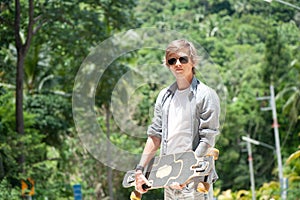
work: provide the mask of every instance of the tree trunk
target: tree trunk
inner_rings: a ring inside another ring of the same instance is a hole
[[[24,126],[23,109],[23,81],[24,71],[23,67],[24,63],[24,56],[22,55],[18,55],[17,68],[16,87],[16,129],[19,134],[24,134]]]
[[[24,61],[24,55],[20,54],[20,56],[18,51],[17,69],[16,86],[16,97],[15,95],[16,101],[16,114],[15,112],[16,120],[16,130],[19,135],[20,133],[20,136],[24,135],[24,125],[23,106],[23,86],[24,68],[23,69]],[[18,161],[21,168],[22,169],[20,169],[22,173],[26,173],[24,171],[23,165],[25,161],[25,157],[22,153],[19,157]],[[22,142],[20,145],[21,146],[23,146]]]
[[[17,69],[16,78],[16,110],[15,114],[16,120],[16,131],[21,135],[25,134],[24,133],[24,127],[23,106],[23,84],[24,68],[23,70],[24,62],[24,48],[19,34],[20,30],[20,14],[21,16],[20,2],[17,0],[15,2],[15,40],[17,52],[17,62],[16,71]],[[18,158],[18,162],[20,167],[20,172],[24,173],[24,170],[23,165],[25,161],[25,157],[22,153]],[[21,146],[24,144],[18,144]]]
[[[17,64],[16,69],[17,67],[16,84],[16,111],[15,115],[16,119],[16,130],[19,135],[20,133],[20,136],[24,135],[24,127],[23,104],[23,90],[24,68],[24,63],[26,54],[28,51],[32,38],[33,34],[34,18],[33,19],[34,11],[34,4],[33,0],[28,0],[29,4],[28,13],[29,20],[26,39],[25,43],[23,45],[20,34],[21,11],[21,4],[19,0],[15,0],[15,19],[14,24],[15,38],[15,42],[17,53]],[[18,161],[21,167],[21,172],[25,173],[24,172],[23,165],[25,161],[25,157],[22,153],[19,158]],[[23,146],[22,142],[20,145]]]
[[[107,146],[107,165],[108,163],[107,171],[109,191],[109,194],[110,200],[113,200],[113,178],[112,169],[110,163],[111,163],[110,142],[110,111],[109,106],[105,106],[106,114],[106,128]]]

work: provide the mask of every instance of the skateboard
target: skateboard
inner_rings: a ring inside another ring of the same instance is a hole
[[[214,161],[218,159],[219,151],[214,148],[210,148],[206,156],[202,157],[197,157],[193,151],[190,151],[168,155],[158,156],[152,159],[150,163],[146,167],[144,173],[145,177],[147,178],[151,185],[143,185],[143,189],[155,189],[167,187],[171,185],[175,182],[181,185],[187,184],[193,181],[193,178],[198,177],[205,177],[211,174],[214,165]],[[135,170],[130,170],[124,176],[122,184],[124,188],[135,187]],[[205,182],[200,182],[197,188],[198,192],[208,192],[209,187],[209,183]],[[132,200],[141,200],[141,194],[136,191],[132,191],[130,198]]]

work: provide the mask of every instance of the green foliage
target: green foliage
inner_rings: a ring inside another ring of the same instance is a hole
[[[249,174],[245,145],[241,140],[241,136],[248,134],[254,139],[274,145],[271,112],[260,112],[260,106],[268,106],[268,102],[257,102],[255,97],[268,95],[269,84],[273,82],[275,89],[283,161],[293,154],[299,143],[299,90],[300,48],[299,14],[293,9],[276,1],[269,3],[259,0],[250,1],[218,0],[187,1],[181,0],[157,0],[153,1],[139,0],[113,1],[109,0],[95,1],[70,0],[56,1],[34,1],[36,22],[34,27],[36,31],[25,61],[25,101],[24,106],[25,134],[21,136],[15,132],[14,94],[9,90],[14,89],[16,56],[13,25],[14,13],[14,1],[1,1],[0,6],[0,133],[0,199],[18,199],[20,194],[20,179],[32,176],[36,183],[36,199],[42,199],[46,196],[50,199],[70,199],[72,195],[72,185],[81,182],[85,198],[95,199],[97,195],[106,198],[108,193],[107,167],[97,161],[85,150],[76,134],[72,118],[70,96],[77,71],[90,49],[114,33],[137,27],[155,27],[176,30],[201,44],[206,50],[218,68],[227,89],[226,106],[226,118],[216,145],[220,150],[220,157],[216,164],[220,178],[215,185],[221,196],[228,199],[236,199],[242,196],[250,198],[251,194],[242,189],[249,188]],[[115,61],[106,71],[97,88],[96,107],[101,128],[106,131],[105,109],[109,108],[111,92],[120,78],[132,67],[143,65],[156,61],[161,64],[162,52],[151,49],[143,49]],[[277,178],[275,157],[267,148],[252,145],[257,195],[260,199],[279,198],[279,187]],[[133,116],[138,125],[147,126],[151,121],[150,111],[160,88],[154,84],[148,84],[138,89],[141,99]],[[113,120],[109,119],[111,126],[110,140],[119,147],[135,153],[141,153],[145,139],[136,139],[122,133]],[[288,199],[294,199],[299,196],[299,158],[284,165],[284,176],[289,178]],[[113,183],[115,198],[122,199],[128,196],[131,190],[122,188],[120,184],[124,173],[113,170]],[[26,35],[28,1],[21,0],[22,9],[21,32],[22,40]],[[162,198],[162,190],[156,190],[144,195],[144,199]],[[23,166],[19,166],[18,160],[22,154],[26,161]],[[297,0],[288,1],[299,6]],[[160,76],[153,72],[153,77]]]
[[[277,29],[278,28],[272,28],[266,41],[265,59],[266,61],[264,74],[264,78],[265,82],[270,83],[275,83],[278,81],[279,77],[282,77],[285,73],[286,72],[285,68],[291,61],[290,54],[285,46],[285,42],[283,41],[281,36]]]
[[[260,111],[260,102],[256,101],[256,97],[266,95],[269,87],[270,77],[274,77],[278,88],[283,84],[299,82],[299,79],[290,80],[295,74],[284,67],[289,65],[300,53],[292,55],[292,51],[299,40],[299,29],[292,23],[281,22],[294,17],[293,13],[284,14],[287,18],[283,19],[281,14],[275,15],[279,9],[291,9],[280,5],[272,5],[271,9],[266,2],[260,1],[249,2],[245,1],[205,1],[197,2],[191,1],[188,6],[180,1],[168,2],[155,1],[151,3],[142,1],[137,8],[138,13],[144,21],[144,26],[152,26],[175,29],[200,42],[206,48],[213,60],[218,65],[228,91],[226,111],[226,120],[216,145],[220,149],[221,155],[217,165],[220,177],[215,186],[224,189],[231,188],[235,190],[249,187],[249,176],[245,146],[240,138],[242,135],[249,134],[260,141],[273,145],[273,131],[271,126],[272,120],[271,113],[264,113]],[[273,178],[272,170],[275,166],[276,161],[269,149],[258,146],[252,146],[254,156],[256,182],[259,187],[264,182]],[[283,125],[281,128],[282,134],[287,135],[284,130],[287,130],[289,126],[279,122]],[[284,136],[292,141],[285,141],[291,144],[296,141],[294,137]],[[282,107],[281,100],[278,104],[278,111]],[[261,106],[268,106],[268,102],[263,102]],[[283,115],[279,117],[279,121],[284,119]],[[190,4],[194,9],[188,9]],[[148,51],[149,58],[152,52]],[[274,30],[278,33],[276,37]],[[283,150],[289,148],[284,146]]]
[[[15,200],[19,200],[20,198],[20,191],[18,191],[15,187],[14,189],[6,178],[5,178],[1,180],[0,185],[0,199],[6,199]]]
[[[45,137],[44,141],[49,145],[59,147],[64,139],[64,134],[68,132],[69,127],[73,124],[71,120],[72,120],[71,115],[71,104],[69,100],[62,96],[53,94],[36,94],[34,95],[28,95],[26,99],[25,106],[26,110],[31,113],[35,114],[36,123],[35,124],[35,128],[41,132]]]
[[[278,182],[277,182],[271,181],[273,182],[266,183],[265,182],[261,188],[260,187],[257,196],[260,199],[269,199],[273,198],[275,199],[279,199],[280,195],[280,187]]]
[[[0,141],[1,171],[0,175],[4,185],[6,184],[10,190],[14,191],[16,187],[19,188],[21,179],[26,179],[27,177],[31,177],[38,181],[38,176],[46,176],[44,169],[38,166],[42,165],[45,159],[46,148],[46,144],[42,141],[44,136],[40,134],[34,127],[35,121],[34,115],[24,112],[24,119],[26,122],[25,130],[23,135],[16,133],[14,129],[14,124],[15,118],[14,111],[15,111],[12,99],[12,93],[8,92],[1,95],[1,100],[0,100],[3,106],[0,107],[0,118],[1,130]],[[22,156],[26,162],[22,165],[20,165],[19,160]]]
[[[299,191],[300,187],[300,158],[299,160],[300,154],[300,150],[295,151],[297,152],[292,153],[289,157],[286,162],[287,166],[285,169],[285,173],[288,174],[288,180],[289,188],[287,192],[289,193],[289,199],[293,199],[299,197],[300,193]],[[298,136],[300,137],[299,133]]]
[[[101,77],[101,79],[97,88],[96,97],[97,95],[97,100],[96,104],[100,107],[103,105],[107,107],[110,105],[110,104],[112,93],[117,83],[122,76],[123,75],[125,74],[128,69],[127,67],[121,64],[119,64],[116,62],[114,62],[105,70]]]

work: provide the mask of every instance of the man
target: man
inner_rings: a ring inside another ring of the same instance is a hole
[[[142,188],[143,184],[151,185],[142,173],[144,168],[153,157],[160,147],[160,154],[164,155],[182,152],[191,150],[195,151],[197,156],[204,156],[209,148],[214,146],[215,141],[215,137],[219,132],[219,118],[220,106],[219,99],[216,92],[195,78],[195,68],[198,58],[195,47],[189,41],[183,40],[175,40],[170,43],[167,48],[165,54],[164,63],[170,70],[176,78],[176,82],[167,88],[163,89],[159,94],[156,101],[153,120],[147,131],[148,137],[140,162],[136,168],[136,190],[143,194],[148,191]],[[175,182],[171,187],[165,188],[164,195],[164,200],[185,199],[212,199],[212,186],[208,195],[201,193],[196,190],[197,180],[187,185],[180,185]],[[214,170],[208,181],[212,184],[217,179],[217,175]]]

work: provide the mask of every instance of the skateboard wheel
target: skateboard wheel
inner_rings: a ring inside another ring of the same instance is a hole
[[[215,148],[210,148],[207,153],[207,156],[213,156],[214,160],[218,160],[219,154],[219,150]]]
[[[133,191],[132,193],[131,191],[130,200],[141,200],[141,196],[142,196],[139,192],[135,191]]]
[[[210,186],[210,184],[206,182],[200,182],[197,187],[197,191],[201,193],[208,193]]]

